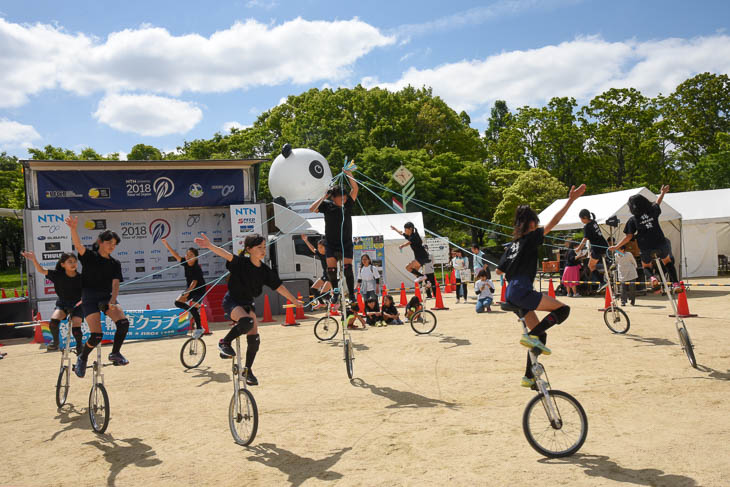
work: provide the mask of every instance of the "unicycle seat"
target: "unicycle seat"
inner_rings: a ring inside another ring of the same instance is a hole
[[[521,318],[522,318],[532,310],[530,310],[521,308],[508,302],[501,303],[501,309],[508,312],[512,312],[516,314]]]

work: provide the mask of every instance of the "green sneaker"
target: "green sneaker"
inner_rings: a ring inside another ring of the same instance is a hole
[[[520,342],[520,344],[528,348],[537,348],[545,355],[551,355],[551,350],[542,343],[537,336],[531,335],[522,335]]]
[[[527,388],[531,388],[535,386],[535,379],[533,378],[528,378],[527,376],[523,376],[521,380],[521,386]]]

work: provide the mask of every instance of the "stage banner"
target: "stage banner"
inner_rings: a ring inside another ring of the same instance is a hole
[[[169,253],[162,242],[163,237],[182,257],[189,247],[197,248],[193,240],[203,231],[217,246],[224,246],[231,242],[231,230],[229,225],[228,208],[132,211],[118,212],[86,212],[74,213],[79,219],[78,231],[83,244],[88,247],[94,243],[100,232],[109,229],[120,235],[121,241],[112,255],[120,261],[125,282],[149,276],[138,284],[148,288],[150,283],[184,280],[184,270]],[[200,251],[199,263],[208,282],[226,272],[224,260],[211,253],[201,255],[206,251]],[[127,289],[134,288],[135,284],[123,286]]]
[[[383,235],[372,236],[356,237],[353,240],[354,247],[353,264],[355,277],[357,278],[358,270],[360,268],[362,255],[367,254],[370,258],[372,265],[376,267],[380,274],[380,280],[381,284],[386,283],[385,268],[385,249]],[[376,294],[380,295],[380,291]]]
[[[130,323],[129,329],[126,340],[153,339],[185,334],[190,329],[190,322],[189,313],[183,312],[177,308],[171,309],[141,310],[125,310],[125,314]],[[102,324],[103,340],[113,340],[116,329],[115,325],[111,319],[102,314]],[[69,325],[67,321],[63,321],[60,326],[59,341],[62,347],[66,346],[67,329]],[[44,342],[49,343],[52,339],[49,326],[45,322],[42,327]],[[88,326],[84,321],[82,327],[84,343],[89,337],[90,333]],[[71,346],[74,347],[77,343],[71,335]]]
[[[245,204],[243,205],[230,205],[230,219],[233,244],[232,251],[233,255],[239,255],[244,248],[244,240],[247,235],[254,233],[265,235],[262,227],[264,207],[259,204]]]
[[[424,243],[427,247],[432,259],[432,263],[435,265],[444,265],[449,264],[450,260],[449,249],[449,242],[447,239],[439,238],[426,238]]]
[[[224,206],[243,202],[245,193],[243,169],[196,170],[123,170],[87,171],[41,171],[37,173],[39,207],[43,209],[67,209],[79,211],[96,210],[143,209]]]
[[[72,245],[69,227],[65,224],[65,220],[69,215],[69,210],[30,210],[26,215],[30,215],[33,241],[32,250],[36,256],[39,263],[44,269],[53,269],[62,253],[72,251]],[[54,285],[42,275],[35,272],[33,265],[29,263],[27,267],[34,277],[36,296],[41,298],[55,295]]]

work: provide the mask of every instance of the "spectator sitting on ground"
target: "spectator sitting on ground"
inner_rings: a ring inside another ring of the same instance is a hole
[[[390,295],[385,295],[384,301],[382,309],[382,313],[385,323],[390,324],[395,324],[399,325],[403,324],[399,317],[399,313],[394,303],[394,298]]]
[[[475,289],[477,294],[476,313],[491,312],[491,305],[493,301],[494,285],[490,278],[488,267],[479,271],[477,275],[477,280],[475,284]]]

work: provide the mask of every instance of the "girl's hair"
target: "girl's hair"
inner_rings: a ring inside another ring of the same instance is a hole
[[[519,205],[516,210],[514,222],[513,240],[517,240],[524,236],[528,231],[530,223],[534,222],[536,225],[539,224],[539,218],[533,209],[528,205]]]
[[[582,209],[579,213],[579,218],[583,219],[583,218],[591,220],[595,220],[595,214],[586,209]]]
[[[97,251],[99,248],[99,243],[108,241],[115,240],[117,245],[121,242],[121,239],[117,233],[111,230],[105,230],[98,235],[97,240],[92,246],[92,250]]]
[[[259,245],[265,241],[264,237],[258,233],[254,233],[247,236],[244,240],[244,250],[246,250]]]
[[[325,246],[326,245],[326,241],[323,237],[322,239],[318,240],[317,245],[321,245]]]
[[[199,255],[198,249],[194,247],[191,247],[187,250],[191,252],[192,252],[195,257],[197,258]]]
[[[387,301],[388,304],[394,304],[394,297],[393,299],[392,295],[386,295],[384,305]]]
[[[628,201],[628,206],[631,213],[635,216],[639,216],[649,211],[652,205],[652,203],[644,196],[640,194],[636,194],[638,195],[631,196]]]
[[[455,247],[454,252],[457,252],[462,258],[463,256],[463,251],[461,249],[457,248],[456,249]]]
[[[378,302],[378,301],[377,297],[372,297],[371,295],[365,302],[366,305],[370,303],[374,303],[377,304]]]
[[[368,265],[372,265],[372,261],[370,257],[367,253],[364,253],[361,257],[360,264],[360,268],[362,268],[364,266],[363,259],[367,258],[368,264]]]
[[[341,184],[338,184],[330,188],[330,193],[331,197],[341,196],[344,197],[349,195],[345,186]]]
[[[488,278],[487,272],[483,269],[478,272],[476,277],[480,279],[483,277],[487,277]]]
[[[410,229],[414,232],[412,233],[418,234],[418,231],[412,222],[409,221],[404,224],[404,229]]]
[[[573,241],[568,241],[567,244],[568,248],[571,249],[575,249],[577,246],[577,242]]]
[[[64,270],[62,266],[63,262],[64,263],[71,258],[76,259],[76,255],[72,253],[69,253],[66,252],[62,253],[55,267],[55,270],[60,272]]]

